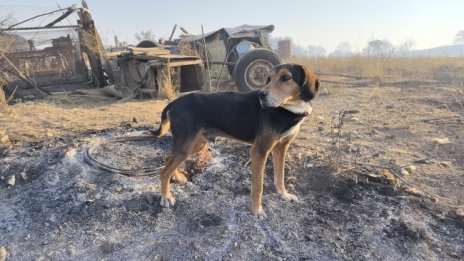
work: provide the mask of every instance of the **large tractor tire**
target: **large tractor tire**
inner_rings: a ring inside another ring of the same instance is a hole
[[[273,52],[267,49],[262,48],[258,49],[255,49],[247,53],[240,58],[235,65],[233,76],[238,90],[244,92],[260,89],[265,86],[267,81],[267,77],[272,68],[276,65],[282,63],[281,59]]]

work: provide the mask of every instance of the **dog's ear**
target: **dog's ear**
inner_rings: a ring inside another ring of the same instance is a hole
[[[300,68],[299,69],[301,77],[298,77],[297,83],[299,84],[301,89],[300,96],[303,101],[309,101],[315,98],[318,92],[319,86],[319,81],[311,70],[306,67],[302,65],[298,65],[296,66]]]

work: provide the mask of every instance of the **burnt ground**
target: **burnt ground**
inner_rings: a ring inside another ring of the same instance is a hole
[[[314,114],[303,124],[301,133],[292,146],[287,157],[287,187],[300,198],[300,202],[285,202],[278,197],[272,183],[272,162],[267,163],[263,202],[268,218],[260,221],[250,214],[251,170],[243,165],[249,158],[248,146],[218,138],[209,144],[214,159],[208,167],[191,175],[190,180],[185,186],[171,185],[177,203],[171,210],[159,207],[160,188],[158,175],[133,177],[109,173],[90,166],[84,162],[84,150],[99,140],[117,136],[139,135],[149,128],[126,126],[76,135],[63,135],[43,142],[29,143],[14,147],[0,159],[0,172],[3,180],[0,184],[0,246],[5,246],[10,260],[147,260],[219,260],[267,259],[309,260],[462,260],[464,256],[464,153],[463,138],[464,96],[462,88],[444,85],[407,87],[325,87],[314,103]],[[161,162],[148,159],[160,154],[159,149],[150,152],[158,143],[154,141],[129,145],[130,149],[102,148],[98,153],[99,159],[121,166],[145,165],[155,167]],[[402,167],[414,165],[416,170],[401,174]],[[13,187],[5,183],[14,174],[16,183]],[[434,138],[448,138],[447,144],[440,144]],[[347,112],[339,121],[340,111]]]

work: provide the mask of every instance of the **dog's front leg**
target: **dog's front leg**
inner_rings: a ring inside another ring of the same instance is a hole
[[[292,194],[288,193],[285,187],[285,159],[287,152],[290,143],[293,138],[288,138],[290,139],[283,140],[275,145],[272,150],[272,156],[274,171],[274,183],[277,191],[281,196],[284,200],[293,201],[298,201],[298,197]]]
[[[255,142],[252,146],[251,151],[252,178],[252,187],[251,191],[252,205],[252,213],[260,219],[266,218],[266,215],[262,207],[263,179],[264,181],[264,170],[267,158],[271,147],[259,142]]]

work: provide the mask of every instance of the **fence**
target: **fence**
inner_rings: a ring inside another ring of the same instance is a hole
[[[86,15],[83,8],[73,6],[65,8],[55,7],[21,6],[11,5],[0,5],[0,86],[4,82],[8,83],[5,89],[7,94],[19,86],[23,88],[38,88],[46,86],[59,85],[88,81],[95,77],[91,72],[92,60],[95,56],[89,46],[88,27],[94,28],[90,15]],[[83,24],[87,20],[91,23]]]

